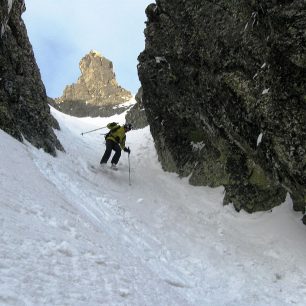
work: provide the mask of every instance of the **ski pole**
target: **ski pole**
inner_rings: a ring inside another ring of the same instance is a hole
[[[130,154],[129,152],[128,157],[129,171],[129,184],[131,187],[131,177],[130,164]]]
[[[81,133],[82,136],[85,134],[93,132],[101,129],[106,128],[106,127],[107,126],[103,127],[92,130],[84,132]]]

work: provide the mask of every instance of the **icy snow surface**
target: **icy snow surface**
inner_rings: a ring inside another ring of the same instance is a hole
[[[282,205],[272,211],[253,214],[236,213],[231,206],[222,207],[223,188],[191,187],[185,179],[181,179],[175,174],[163,172],[157,158],[149,128],[132,131],[127,134],[127,144],[131,149],[131,187],[128,182],[128,159],[125,153],[121,158],[118,171],[91,169],[92,165],[97,166],[105,147],[101,130],[81,137],[81,132],[104,126],[110,121],[124,123],[124,115],[107,118],[73,118],[51,109],[62,129],[56,133],[67,151],[54,158],[28,144],[22,144],[0,130],[0,305],[155,305],[234,305],[306,305],[306,228],[300,220],[302,215],[293,211],[290,198]]]

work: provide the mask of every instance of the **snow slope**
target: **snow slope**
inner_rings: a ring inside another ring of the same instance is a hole
[[[62,129],[56,133],[67,151],[55,158],[27,144],[21,144],[0,130],[0,305],[225,305],[306,305],[306,228],[300,220],[302,214],[293,212],[290,197],[284,204],[270,212],[251,214],[241,213],[237,214],[231,206],[222,207],[223,188],[191,187],[186,179],[180,179],[174,174],[163,172],[158,161],[149,129],[132,131],[127,134],[127,144],[131,149],[131,185],[129,185],[128,158],[124,153],[119,163],[119,171],[99,170],[98,165],[104,149],[104,139],[100,131],[80,136],[81,132],[103,126],[112,121],[124,123],[124,115],[107,118],[74,118],[52,110]]]

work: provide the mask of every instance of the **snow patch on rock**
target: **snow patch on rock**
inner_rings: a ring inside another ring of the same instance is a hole
[[[10,10],[11,11],[14,0],[8,0],[8,14],[10,14]]]
[[[260,133],[260,134],[257,139],[257,146],[261,143],[263,135],[263,133]]]

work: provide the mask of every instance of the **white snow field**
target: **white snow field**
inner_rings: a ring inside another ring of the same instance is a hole
[[[109,122],[124,122],[124,114],[108,118],[73,118],[52,109],[52,113],[60,123],[61,131],[56,132],[66,151],[55,158],[28,144],[22,144],[0,130],[0,305],[90,305],[137,305],[168,306],[204,305],[259,306],[306,305],[306,228],[300,220],[302,215],[293,211],[290,198],[271,212],[263,212],[250,215],[244,212],[237,213],[231,205],[222,207],[223,188],[194,187],[188,184],[188,178],[182,179],[175,174],[163,172],[158,160],[149,128],[131,131],[127,135],[127,144],[130,148],[131,182],[129,186],[128,155],[124,152],[120,160],[118,171],[99,169],[99,163],[105,147],[103,134],[108,130],[98,131],[81,136],[82,132],[104,126]]]

